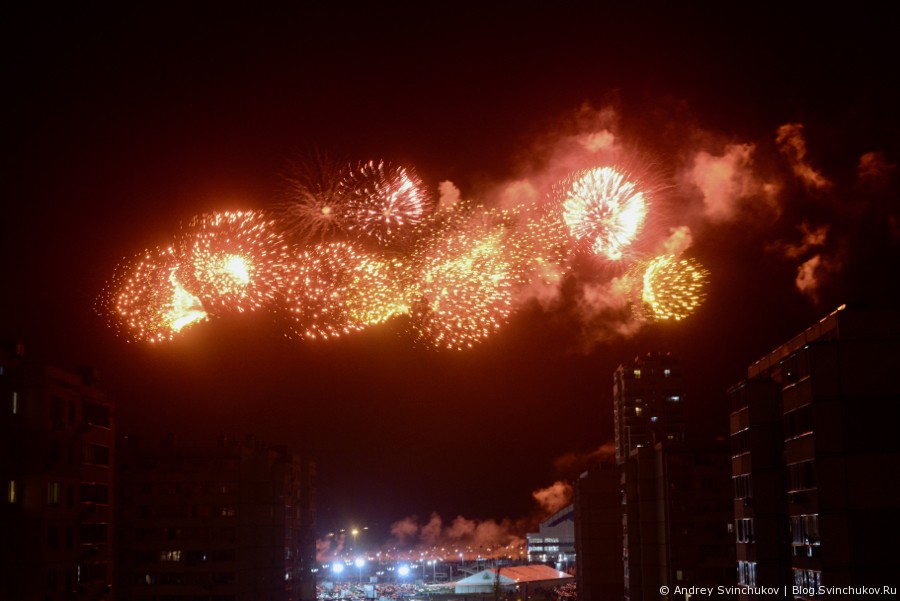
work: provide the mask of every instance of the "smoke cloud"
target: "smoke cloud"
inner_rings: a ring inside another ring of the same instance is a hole
[[[434,549],[459,550],[459,552],[476,553],[484,557],[504,556],[524,544],[524,536],[525,524],[507,519],[499,520],[474,520],[458,516],[446,525],[437,513],[432,513],[426,523],[422,524],[416,516],[409,516],[393,523],[391,529],[392,540],[390,544],[394,550],[404,550],[410,553],[425,552]]]
[[[549,487],[537,490],[532,493],[533,498],[538,502],[541,507],[548,515],[552,515],[572,502],[573,488],[568,482],[558,481]]]
[[[795,123],[793,124],[785,124],[778,128],[776,136],[776,142],[780,151],[788,160],[795,175],[810,188],[821,190],[831,187],[831,182],[811,166],[807,160],[807,150],[805,138],[803,134],[804,125]]]
[[[705,217],[714,222],[730,221],[737,217],[741,204],[755,198],[763,200],[754,209],[764,208],[775,209],[774,197],[777,192],[777,186],[759,179],[754,173],[752,157],[756,146],[750,144],[733,144],[727,146],[722,154],[717,156],[705,151],[698,152],[694,159],[692,168],[688,174],[688,181],[697,187],[701,191]]]

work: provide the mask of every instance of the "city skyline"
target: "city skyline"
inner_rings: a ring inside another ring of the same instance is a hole
[[[18,151],[9,168],[12,200],[3,222],[4,284],[0,336],[24,340],[28,353],[66,367],[90,362],[100,369],[122,433],[255,436],[309,453],[318,464],[320,533],[355,525],[387,530],[412,515],[424,526],[435,511],[447,526],[455,518],[519,521],[541,514],[533,492],[578,475],[579,459],[613,439],[612,374],[617,366],[649,351],[670,352],[682,360],[688,430],[727,435],[727,389],[743,378],[746,366],[843,302],[896,305],[898,248],[896,75],[880,66],[889,53],[885,20],[876,15],[829,16],[815,29],[801,10],[744,12],[659,9],[640,16],[622,8],[570,5],[544,13],[503,5],[490,9],[448,8],[442,16],[398,5],[393,16],[371,7],[344,12],[291,10],[102,12],[100,8],[50,14],[31,11],[11,18],[8,57],[15,92],[8,144]],[[648,226],[654,247],[669,243],[710,270],[705,303],[682,322],[637,321],[611,291],[623,264],[582,258],[547,298],[520,301],[505,327],[468,352],[440,352],[418,345],[401,318],[326,343],[285,338],[283,328],[262,312],[201,324],[165,346],[126,342],[94,307],[121,260],[168,240],[183,222],[210,211],[267,209],[283,199],[291,162],[320,149],[353,162],[383,159],[414,167],[435,199],[455,188],[463,198],[495,207],[519,195],[543,201],[571,158],[581,169],[614,156],[656,192]]]

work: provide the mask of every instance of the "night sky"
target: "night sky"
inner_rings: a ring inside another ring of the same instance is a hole
[[[612,437],[612,373],[617,365],[647,351],[670,351],[684,361],[688,418],[697,436],[727,432],[727,388],[743,378],[747,365],[843,303],[897,306],[900,227],[897,176],[900,92],[894,19],[870,9],[781,8],[635,9],[597,3],[555,3],[540,11],[518,2],[488,8],[461,3],[375,4],[326,10],[265,8],[84,6],[36,9],[4,18],[5,145],[0,337],[24,339],[29,354],[62,366],[97,364],[116,406],[119,431],[154,436],[169,430],[188,438],[251,434],[310,453],[318,462],[320,532],[357,523],[381,532],[406,516],[517,520],[539,512],[531,493],[577,473],[578,466],[560,469],[562,455],[587,455]],[[544,199],[546,183],[580,143],[599,133],[613,140],[617,155],[656,190],[647,235],[660,245],[680,228],[691,237],[680,249],[710,269],[707,301],[692,317],[679,323],[639,324],[592,304],[621,269],[592,263],[564,282],[550,305],[523,300],[507,326],[470,352],[438,352],[416,343],[401,319],[333,342],[289,340],[267,314],[245,315],[200,325],[167,345],[130,344],[95,311],[95,301],[121,260],[166,241],[193,215],[225,209],[263,209],[282,199],[291,161],[319,150],[354,161],[382,158],[414,167],[436,197],[439,183],[451,180],[465,198],[495,204],[513,182],[530,182]]]

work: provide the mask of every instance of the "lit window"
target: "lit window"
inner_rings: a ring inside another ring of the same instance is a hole
[[[173,550],[171,551],[164,551],[160,552],[160,562],[180,562],[182,559],[182,550]]]
[[[13,479],[8,482],[7,495],[7,499],[9,503],[16,503],[17,499],[17,488],[16,483]]]
[[[653,416],[650,418],[651,422],[655,422],[654,423],[658,421],[658,417],[657,416]]]
[[[18,392],[14,391],[11,396],[11,408],[12,414],[18,414]]]
[[[59,500],[60,486],[58,482],[48,482],[47,489],[47,503],[50,505],[54,505],[59,504]]]
[[[639,415],[638,416],[642,414],[642,408],[640,407],[635,407],[635,415]]]
[[[668,401],[673,402],[679,402],[680,400],[680,396],[676,395],[674,395],[668,397]]]
[[[641,370],[639,369],[635,369],[633,372],[633,374],[636,379],[640,379],[641,377]]]
[[[670,377],[671,375],[671,370],[667,368],[668,369],[664,369],[664,376],[666,377]]]

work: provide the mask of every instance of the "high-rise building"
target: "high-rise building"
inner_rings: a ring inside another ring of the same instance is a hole
[[[576,480],[574,494],[577,598],[581,601],[621,600],[623,596],[623,575],[622,498],[620,492],[620,473],[615,463],[610,460],[592,466]]]
[[[118,452],[119,482],[118,587],[124,598],[135,600],[206,601],[313,601],[315,597],[314,464],[282,446],[264,445],[251,438],[243,442],[224,438],[210,444],[186,443],[169,434],[153,445],[132,437],[122,439]]]
[[[623,464],[631,451],[641,446],[651,446],[658,442],[684,441],[683,385],[680,362],[667,354],[652,353],[636,358],[633,363],[620,365],[615,371],[613,393],[616,460],[618,464]]]
[[[733,513],[729,482],[730,467],[726,441],[720,439],[706,444],[667,442],[635,448],[622,467],[624,598],[632,601],[658,599],[660,586],[668,586],[672,591],[670,599],[688,599],[685,594],[676,592],[676,588],[732,586],[736,583],[734,568],[734,540],[732,532]]]
[[[900,413],[900,378],[896,375],[900,359],[900,312],[868,311],[840,308],[749,367],[747,380],[731,389],[731,431],[738,574],[747,599],[756,598],[757,587],[787,587],[797,599],[822,599],[817,587],[839,587],[846,596],[865,597],[860,587],[899,587],[896,542],[900,536],[900,490],[895,475],[900,472],[900,445],[895,431]]]
[[[574,507],[570,504],[557,511],[539,524],[539,531],[535,533],[526,533],[528,562],[553,563],[558,570],[567,570],[569,566],[575,559],[575,526]]]
[[[0,461],[0,481],[3,487],[0,520],[3,541],[0,552],[0,598],[14,600],[110,599],[113,579],[113,516],[112,509],[114,485],[114,409],[99,387],[99,372],[91,367],[72,371],[56,368],[27,358],[22,343],[2,343],[0,350],[0,438],[3,442],[4,460]]]

